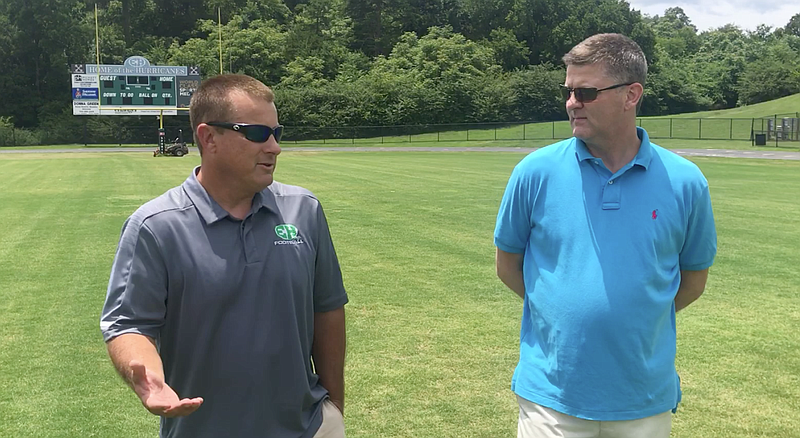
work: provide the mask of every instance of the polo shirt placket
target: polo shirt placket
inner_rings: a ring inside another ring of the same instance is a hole
[[[587,147],[583,143],[576,139],[576,157],[582,163],[591,163],[591,167],[595,170],[602,186],[601,190],[602,194],[602,210],[618,210],[621,208],[622,196],[622,188],[625,181],[626,172],[638,170],[634,167],[640,167],[642,171],[646,171],[648,162],[652,152],[648,149],[652,147],[648,142],[643,142],[639,150],[633,160],[625,165],[614,174],[606,167],[602,160],[591,155]],[[582,164],[582,171],[587,171]]]

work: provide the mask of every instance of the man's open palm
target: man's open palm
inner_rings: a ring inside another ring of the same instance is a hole
[[[147,410],[156,415],[167,417],[187,416],[197,410],[203,402],[203,398],[184,399],[180,399],[173,389],[167,385],[160,376],[147,370],[143,363],[133,359],[129,364],[132,371],[132,382],[133,388]]]

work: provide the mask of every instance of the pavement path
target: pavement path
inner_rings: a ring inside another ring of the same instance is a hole
[[[322,151],[357,152],[503,152],[512,152],[525,153],[534,151],[538,148],[508,147],[296,147],[286,146],[281,149],[287,152],[318,152]],[[800,152],[790,152],[775,150],[738,150],[716,149],[670,149],[676,153],[683,156],[720,157],[735,158],[770,159],[785,160],[800,160]],[[152,154],[152,149],[139,147],[111,147],[103,148],[42,149],[38,148],[5,150],[0,147],[0,154],[9,153],[80,153],[137,152]],[[190,148],[190,154],[197,154],[196,148]]]

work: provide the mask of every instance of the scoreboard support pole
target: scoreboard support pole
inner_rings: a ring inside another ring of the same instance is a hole
[[[165,133],[163,122],[163,109],[159,111],[159,120],[158,139],[158,143],[159,153],[163,155],[166,153],[166,149],[165,144],[166,144]]]

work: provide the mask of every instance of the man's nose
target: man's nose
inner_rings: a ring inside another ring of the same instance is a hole
[[[275,138],[272,134],[264,144],[264,148],[265,152],[277,155],[281,153],[281,149],[280,145]]]
[[[574,92],[572,92],[567,100],[566,105],[567,109],[579,108],[583,106],[583,103],[577,100]]]

